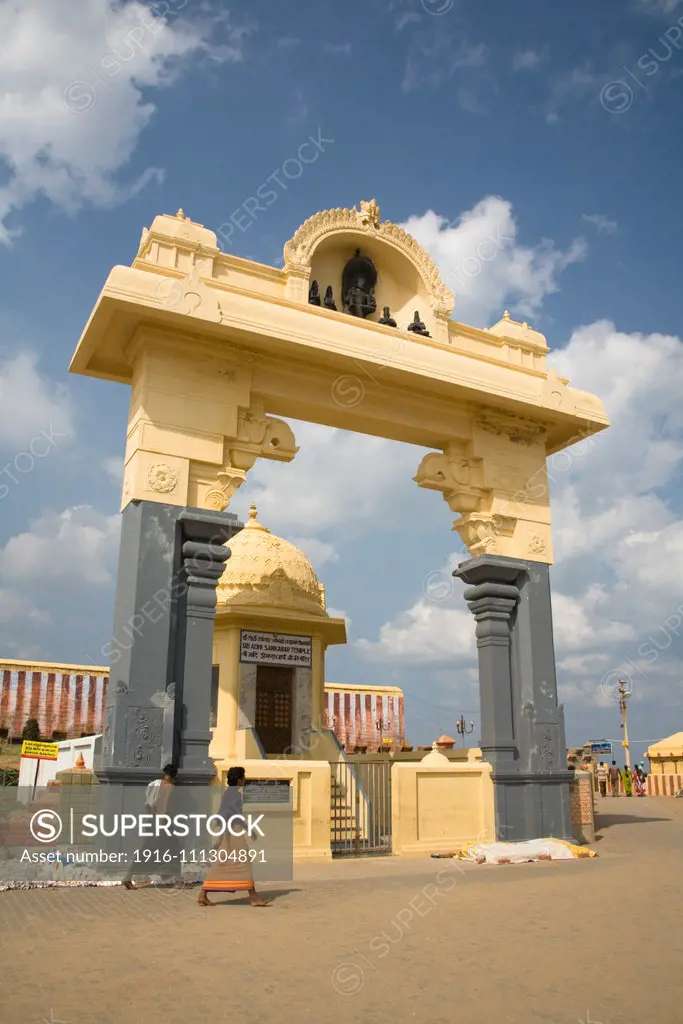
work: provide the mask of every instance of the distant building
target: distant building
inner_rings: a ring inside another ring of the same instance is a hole
[[[404,695],[400,688],[392,686],[372,686],[360,687],[349,684],[339,684],[325,683],[324,725],[334,732],[348,754],[361,747],[370,752],[383,748],[400,748],[405,738],[404,705]]]
[[[38,720],[42,736],[49,739],[56,734],[57,738],[68,738],[100,732],[102,728],[103,714],[109,669],[105,667],[9,660],[0,661],[0,736],[20,737],[27,719],[34,718]]]
[[[101,732],[109,677],[109,667],[4,660],[0,662],[0,736],[19,737],[28,718],[38,719],[42,737],[68,739]],[[324,725],[335,733],[346,752],[351,753],[360,746],[372,751],[384,747],[399,747],[404,739],[404,696],[401,688],[390,686],[372,686],[360,687],[349,684],[331,684],[325,683]]]

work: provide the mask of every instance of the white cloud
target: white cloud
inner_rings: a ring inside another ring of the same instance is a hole
[[[189,59],[202,53],[218,61],[239,61],[246,28],[232,28],[225,13],[210,18],[200,14],[191,23],[176,16],[187,6],[187,0],[169,0],[168,4],[151,6],[135,0],[72,0],[67,4],[56,4],[50,0],[0,0],[0,37],[4,43],[0,75],[0,115],[3,125],[0,156],[8,171],[8,179],[0,189],[0,241],[8,242],[12,233],[5,223],[8,215],[41,196],[70,212],[87,203],[104,206],[124,200],[162,172],[150,167],[134,181],[124,185],[115,175],[128,163],[138,138],[156,111],[145,90],[170,86]]]
[[[409,609],[381,627],[378,640],[359,639],[354,645],[365,658],[375,661],[397,661],[416,664],[445,663],[471,660],[474,656],[474,620],[464,604],[462,608],[443,607],[421,598]]]
[[[676,11],[680,6],[682,0],[635,0],[636,6],[650,13],[669,15]]]
[[[50,621],[50,616],[45,612],[37,608],[27,596],[16,590],[9,588],[0,588],[0,627],[15,624],[24,624],[28,621],[33,627],[46,626]]]
[[[105,473],[114,484],[121,487],[123,477],[124,461],[122,456],[108,456],[103,460],[102,465]]]
[[[538,67],[542,60],[542,55],[533,49],[528,49],[523,51],[519,51],[514,54],[512,62],[513,71],[516,72],[523,70],[533,70]]]
[[[352,51],[352,44],[348,42],[340,44],[325,42],[323,45],[323,51],[332,55],[344,56],[349,57]]]
[[[444,25],[437,26],[430,21],[428,30],[412,35],[401,88],[406,93],[425,87],[437,88],[462,73],[462,80],[466,82],[470,93],[477,86],[489,81],[487,68],[490,51],[484,43],[471,43],[460,34],[456,37],[444,31]],[[433,18],[434,22],[442,20]]]
[[[327,613],[332,618],[344,619],[346,623],[347,634],[350,633],[352,621],[345,611],[331,607],[327,607]]]
[[[0,552],[0,572],[16,584],[33,580],[43,582],[49,579],[57,579],[101,585],[114,583],[116,557],[120,528],[120,515],[106,516],[85,504],[59,512],[46,512],[41,517],[30,522],[28,531],[11,537]]]
[[[287,539],[304,553],[318,573],[319,568],[326,564],[337,562],[339,558],[338,554],[334,547],[329,543],[314,537],[301,538],[297,537],[288,537]]]
[[[0,363],[0,449],[16,448],[29,450],[32,443],[35,457],[42,458],[37,452],[50,451],[73,434],[73,407],[67,388],[50,381],[39,372],[36,355],[28,352],[19,352]]]
[[[572,597],[557,591],[552,595],[553,618],[555,641],[560,651],[583,649],[589,646],[604,646],[634,639],[636,635],[632,625],[598,617],[598,612],[601,606],[608,606],[608,598],[604,589],[596,584],[577,597]]]
[[[317,425],[291,421],[291,425],[300,449],[292,463],[286,464],[258,460],[247,481],[230,507],[240,515],[252,500],[257,504],[260,522],[287,539],[292,531],[305,529],[307,534],[352,524],[354,530],[371,523],[380,511],[391,511],[393,523],[399,525],[407,520],[416,506],[441,512],[438,500],[431,503],[412,480],[424,452],[421,448]],[[375,385],[368,377],[367,388]],[[364,373],[359,365],[359,380]]]
[[[507,306],[514,315],[531,317],[538,313],[546,296],[557,291],[559,275],[570,265],[583,259],[586,253],[586,244],[582,238],[575,239],[566,251],[557,248],[551,240],[543,239],[534,247],[522,246],[517,239],[518,230],[510,202],[495,196],[487,196],[459,217],[453,225],[444,217],[430,210],[422,216],[413,216],[401,225],[428,250],[439,267],[444,281],[456,296],[455,319],[479,326],[490,326]]]
[[[583,214],[582,219],[587,222],[592,224],[597,228],[600,233],[612,234],[618,229],[618,222],[610,219],[602,214]]]

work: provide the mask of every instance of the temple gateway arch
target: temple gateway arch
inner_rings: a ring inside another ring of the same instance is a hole
[[[308,219],[285,246],[281,270],[220,252],[215,233],[183,214],[157,216],[143,234],[132,266],[112,268],[71,361],[71,372],[126,384],[131,388],[122,495],[122,529],[113,636],[106,652],[111,666],[99,775],[102,782],[147,782],[167,760],[176,760],[184,783],[209,784],[215,769],[208,755],[215,590],[230,551],[223,545],[243,526],[227,508],[258,458],[293,461],[298,449],[286,416],[433,449],[415,467],[415,484],[441,493],[471,557],[454,571],[465,583],[478,644],[483,758],[492,764],[498,839],[571,836],[563,712],[557,701],[549,577],[553,557],[546,458],[610,425],[601,402],[546,368],[547,346],[544,336],[507,315],[486,331],[451,320],[454,300],[428,253],[399,226],[382,220],[374,199],[355,208],[323,211]]]

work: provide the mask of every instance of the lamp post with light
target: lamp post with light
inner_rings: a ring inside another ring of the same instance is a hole
[[[462,738],[464,747],[465,744],[465,736],[472,733],[475,725],[474,721],[470,721],[469,729],[467,726],[463,715],[462,714],[456,724],[456,729],[458,733]]]

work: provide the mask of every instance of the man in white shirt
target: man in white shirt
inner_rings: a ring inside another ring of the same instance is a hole
[[[600,795],[604,798],[607,794],[607,779],[608,769],[604,762],[600,762],[597,769],[597,776]]]

